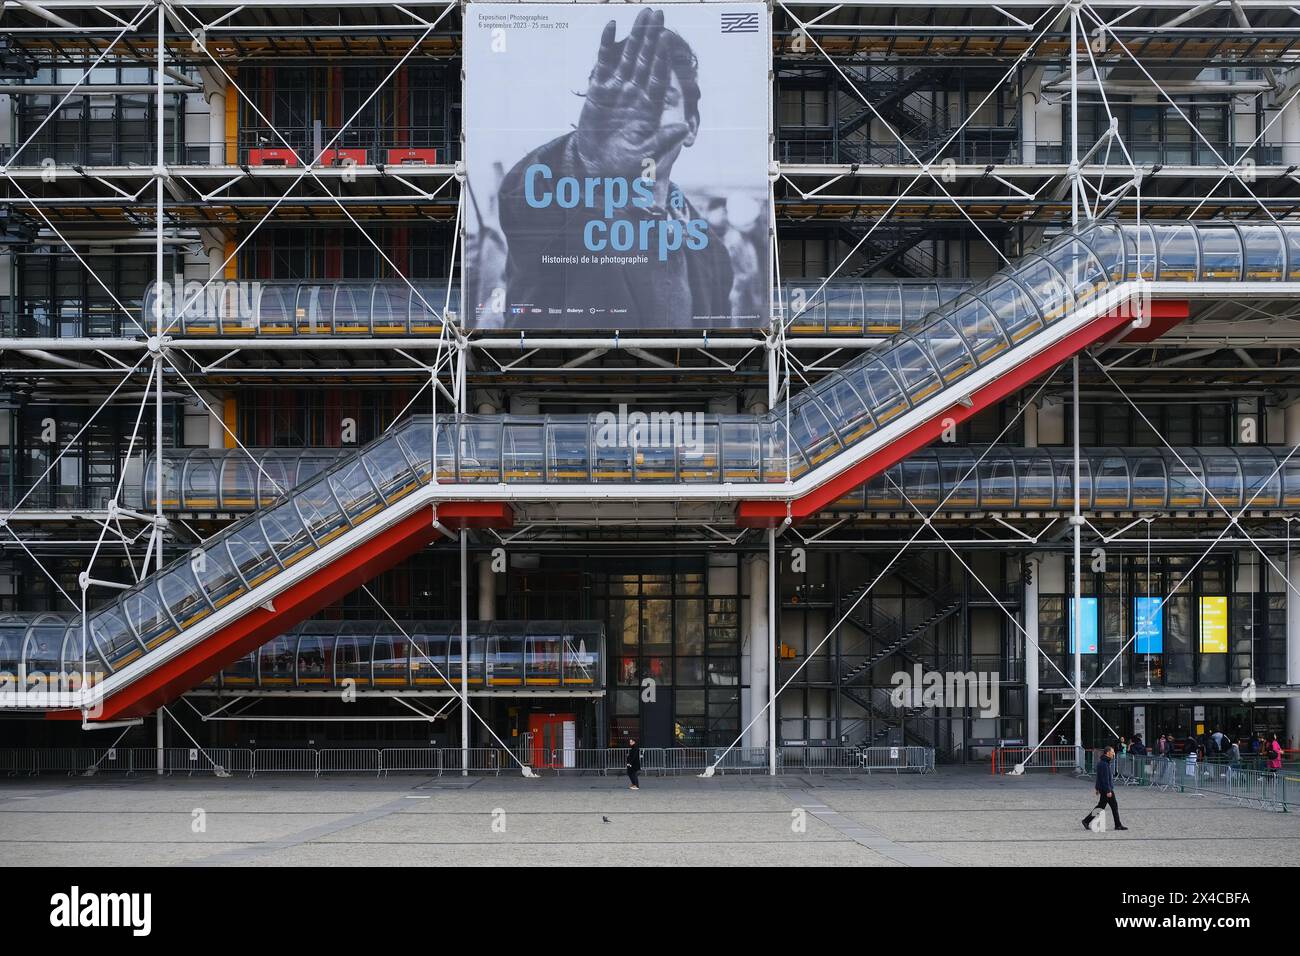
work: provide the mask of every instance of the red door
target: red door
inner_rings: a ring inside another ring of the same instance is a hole
[[[574,763],[573,749],[576,745],[576,723],[574,714],[550,714],[534,713],[529,715],[529,729],[532,739],[532,766],[542,768],[572,767]],[[568,728],[566,738],[566,724]]]

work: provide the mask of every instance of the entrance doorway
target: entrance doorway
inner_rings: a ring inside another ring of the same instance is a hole
[[[529,714],[529,731],[531,735],[532,766],[543,768],[571,768],[575,766],[576,732],[576,717],[571,713],[546,714],[542,713]]]

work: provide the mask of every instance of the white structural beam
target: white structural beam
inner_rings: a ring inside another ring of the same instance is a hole
[[[769,621],[771,611],[769,607],[768,562],[765,557],[755,555],[748,562],[749,582],[748,590],[750,599],[748,620],[749,654],[748,683],[750,689],[745,723],[751,728],[747,746],[757,749],[766,745],[768,727],[759,719],[768,703],[768,662],[771,656]]]

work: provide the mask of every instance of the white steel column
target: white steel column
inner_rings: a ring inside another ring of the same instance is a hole
[[[1081,530],[1083,521],[1081,514],[1081,490],[1079,382],[1080,364],[1077,354],[1072,360],[1073,376],[1073,429],[1074,485],[1073,525],[1074,661],[1075,698],[1074,705],[1074,742],[1076,753],[1076,770],[1083,769],[1082,718],[1082,620]],[[1071,8],[1070,97],[1072,226],[1077,227],[1082,198],[1079,171],[1078,134],[1078,47],[1079,17],[1078,6]]]
[[[164,279],[164,190],[165,166],[165,95],[164,91],[165,29],[165,5],[159,4],[157,15],[156,108],[156,164],[154,172],[156,189],[156,290],[162,291]],[[156,571],[163,569],[163,532],[164,526],[163,505],[163,365],[162,340],[164,328],[162,304],[163,298],[160,293],[154,297],[158,305],[156,310],[155,339],[153,345],[156,392],[155,405],[155,452],[156,456],[155,481],[154,553]],[[172,290],[173,303],[182,294],[184,290]],[[159,718],[161,738],[161,712]]]
[[[1282,115],[1279,122],[1282,147],[1282,163],[1287,164],[1300,164],[1300,98],[1289,100],[1281,111]]]
[[[1293,549],[1286,568],[1287,581],[1286,630],[1286,683],[1294,687],[1300,685],[1300,596],[1295,589],[1300,588],[1300,553]],[[1290,747],[1295,748],[1300,740],[1300,698],[1288,697],[1285,702],[1285,734],[1290,740]]]
[[[164,711],[161,706],[156,712],[156,774],[160,776],[164,773],[165,758],[164,737]]]
[[[1300,552],[1292,548],[1286,570],[1287,576],[1287,616],[1286,668],[1287,684],[1294,686],[1300,685],[1300,594],[1296,593],[1300,585]],[[1300,399],[1296,399],[1285,407],[1285,443],[1292,448],[1300,445]],[[1300,746],[1300,698],[1288,697],[1285,704],[1286,724],[1286,735],[1290,740],[1290,747]]]
[[[496,619],[496,575],[493,570],[493,556],[489,554],[480,557],[478,564],[478,609],[477,620],[482,621],[491,621]],[[489,402],[482,402],[477,405],[477,414],[486,415],[496,414],[497,410],[496,406]]]
[[[226,139],[226,84],[224,76],[217,72],[215,76],[212,71],[204,70],[205,85],[208,89],[209,117],[209,161],[211,165],[223,167],[226,163],[227,144]]]
[[[1074,743],[1076,751],[1076,768],[1082,770],[1082,644],[1083,636],[1081,553],[1081,496],[1079,359],[1073,358],[1073,444],[1074,466],[1074,500],[1071,521],[1073,528],[1073,588],[1074,680],[1075,687],[1074,714]]]
[[[778,645],[778,623],[780,611],[780,603],[776,585],[776,530],[771,528],[768,532],[768,652],[766,660],[767,670],[768,731],[767,740],[769,767],[770,775],[775,776],[777,772],[777,755],[776,748],[777,736],[776,653]]]
[[[1038,581],[1039,561],[1031,556],[1024,560],[1025,579],[1023,606],[1025,687],[1026,705],[1026,742],[1031,747],[1036,747],[1039,743],[1039,585]]]
[[[771,653],[770,646],[768,595],[768,571],[766,558],[756,555],[749,560],[749,640],[750,644],[749,673],[750,696],[746,724],[750,729],[748,746],[756,748],[764,746],[767,738],[766,729],[758,719],[768,699],[767,695],[769,686],[767,662]]]
[[[459,536],[460,550],[460,570],[461,650],[461,740],[462,776],[468,776],[469,748],[469,714],[468,647],[468,593],[467,552],[468,533],[466,528],[461,528]]]
[[[1023,561],[1023,574],[1024,582],[1023,609],[1024,649],[1023,653],[1026,706],[1026,742],[1031,748],[1039,744],[1039,614],[1038,585],[1039,562],[1035,556],[1027,555]],[[1026,402],[1023,413],[1024,443],[1025,448],[1037,448],[1039,443],[1038,430],[1039,408],[1037,402]]]

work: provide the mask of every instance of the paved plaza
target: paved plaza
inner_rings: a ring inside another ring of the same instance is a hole
[[[0,780],[0,856],[7,865],[432,865],[670,864],[729,865],[962,866],[970,865],[1155,866],[1294,865],[1300,861],[1300,816],[1244,806],[1213,797],[1123,787],[1118,793],[1127,832],[1085,833],[1078,821],[1093,801],[1090,782],[1063,775],[993,777],[986,769],[944,769],[927,776],[750,776],[645,778],[638,793],[613,777],[470,777],[311,778],[35,777]]]

